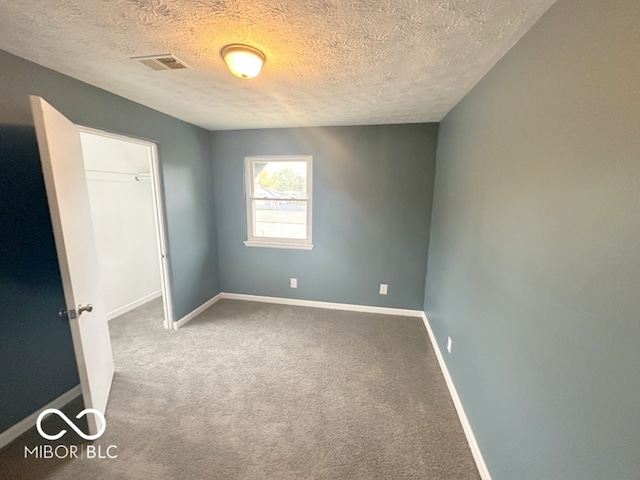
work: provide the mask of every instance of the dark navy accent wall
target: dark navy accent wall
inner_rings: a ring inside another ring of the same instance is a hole
[[[436,124],[398,125],[224,131],[211,133],[214,176],[214,187],[222,290],[226,292],[411,309],[422,309],[437,128]],[[312,251],[248,247],[242,243],[246,238],[246,217],[243,170],[245,155],[309,154],[313,156],[313,247]],[[378,294],[380,282],[390,285],[388,296]],[[289,288],[289,277],[298,278],[298,289]]]
[[[0,125],[0,294],[2,311],[0,318],[0,431],[4,430],[39,408],[60,394],[74,387],[79,382],[68,323],[55,314],[64,304],[60,278],[35,134],[32,126]]]

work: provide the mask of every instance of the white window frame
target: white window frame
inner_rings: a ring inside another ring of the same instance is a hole
[[[251,156],[245,157],[245,190],[246,206],[247,228],[247,239],[244,244],[250,247],[262,247],[277,248],[300,249],[310,250],[313,248],[312,239],[312,202],[313,198],[312,187],[312,181],[313,163],[312,156],[308,155],[264,155],[260,156]],[[306,238],[300,239],[254,236],[254,216],[253,201],[263,199],[254,197],[254,187],[255,181],[253,177],[254,168],[253,167],[254,163],[262,163],[264,162],[307,162],[307,183],[306,187],[307,199],[289,199],[285,198],[280,200],[301,201],[307,202],[307,209]]]

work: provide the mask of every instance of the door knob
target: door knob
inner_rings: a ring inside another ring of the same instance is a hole
[[[79,304],[78,307],[77,311],[78,315],[80,315],[84,312],[92,312],[93,308],[92,304],[82,305]]]

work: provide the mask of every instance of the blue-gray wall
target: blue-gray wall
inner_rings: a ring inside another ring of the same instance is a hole
[[[228,292],[413,309],[422,309],[437,128],[436,124],[397,125],[232,131],[211,133],[221,284],[223,291]],[[245,155],[308,154],[313,155],[313,247],[312,251],[247,247],[242,242],[247,239],[243,170]],[[379,283],[389,284],[389,295],[378,295]],[[289,289],[289,277],[298,277],[298,289]]]
[[[57,317],[56,313],[64,304],[62,290],[28,95],[40,95],[74,122],[86,126],[152,140],[158,144],[165,194],[174,313],[177,320],[220,292],[217,262],[215,220],[213,213],[212,169],[210,159],[209,132],[11,55],[0,50],[0,296],[2,308],[0,325],[0,432],[22,419],[77,384],[78,378],[68,324]]]
[[[640,3],[636,0],[559,0],[440,124],[425,308],[494,480],[640,479],[640,347],[640,27]],[[449,334],[453,340],[452,355],[444,349]]]

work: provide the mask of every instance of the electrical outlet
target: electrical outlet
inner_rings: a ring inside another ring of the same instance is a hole
[[[386,284],[380,284],[379,294],[382,295],[387,295],[388,289],[388,285]]]
[[[451,353],[452,345],[452,341],[451,337],[448,337],[447,345],[447,349],[448,353]]]
[[[297,278],[290,278],[290,288],[297,288]]]

